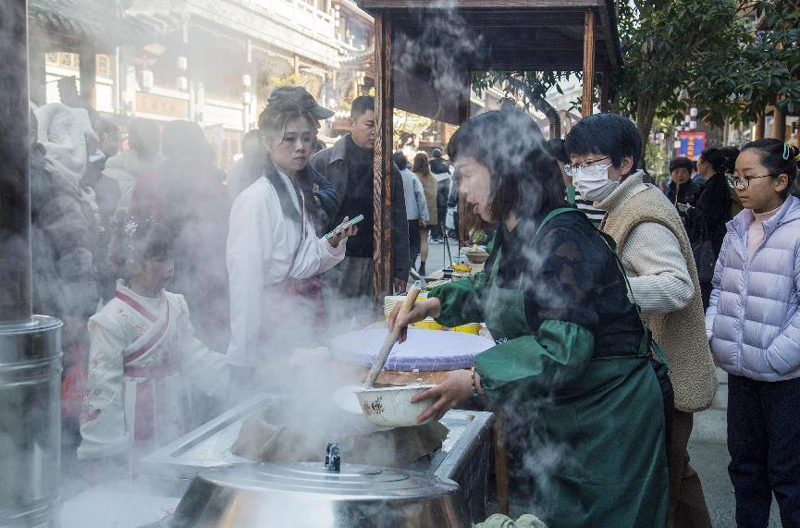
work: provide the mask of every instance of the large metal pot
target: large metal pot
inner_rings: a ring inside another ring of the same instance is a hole
[[[338,473],[318,463],[242,465],[203,472],[195,478],[181,501],[170,524],[171,528],[246,528],[265,527],[320,528],[471,527],[469,514],[458,492],[458,485],[452,481],[415,472],[368,466],[342,464]]]
[[[57,512],[60,507],[60,403],[61,359],[60,336],[61,322],[57,319],[45,316],[35,316],[30,324],[0,325],[0,526],[48,527],[55,525]]]

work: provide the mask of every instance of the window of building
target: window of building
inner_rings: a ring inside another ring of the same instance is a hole
[[[108,56],[104,55],[96,55],[96,61],[97,75],[106,77],[110,77],[110,60]]]

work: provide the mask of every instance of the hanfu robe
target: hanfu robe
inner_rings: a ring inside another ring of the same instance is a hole
[[[115,297],[90,319],[88,325],[91,341],[87,387],[80,423],[82,441],[77,451],[80,459],[98,458],[130,453],[136,458],[181,436],[189,431],[191,414],[189,392],[191,386],[207,396],[224,395],[229,382],[229,369],[225,355],[212,352],[195,336],[186,302],[182,295],[162,291],[156,299],[138,295],[119,281]]]

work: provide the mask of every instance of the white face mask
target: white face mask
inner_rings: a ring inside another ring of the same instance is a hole
[[[594,202],[598,202],[603,200],[609,196],[618,186],[618,182],[611,181],[608,177],[608,169],[611,164],[586,167],[580,167],[575,170],[574,185],[584,199]]]

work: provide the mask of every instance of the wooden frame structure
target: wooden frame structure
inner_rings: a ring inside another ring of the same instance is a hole
[[[375,294],[378,299],[389,293],[392,283],[392,186],[386,183],[391,176],[393,141],[393,109],[397,108],[452,124],[461,124],[470,117],[470,74],[475,71],[584,71],[582,115],[587,116],[593,112],[595,72],[601,72],[600,108],[606,112],[609,95],[609,77],[620,68],[622,60],[617,30],[614,0],[453,0],[436,4],[428,0],[360,0],[359,5],[373,16],[375,21],[376,113],[377,136],[374,163],[374,182]],[[508,468],[505,445],[506,429],[504,412],[496,410],[494,445],[499,509],[503,513],[509,513]]]
[[[452,124],[459,124],[468,119],[470,107],[470,73],[476,71],[584,71],[582,115],[591,115],[594,97],[595,72],[601,72],[600,95],[600,110],[606,110],[609,97],[609,77],[620,69],[622,60],[616,25],[615,0],[452,0],[448,2],[431,2],[427,0],[360,0],[359,5],[375,19],[376,115],[378,134],[375,150],[374,173],[375,296],[379,299],[391,292],[392,235],[391,218],[392,188],[386,182],[391,172],[391,156],[393,145],[392,109],[397,108]]]

